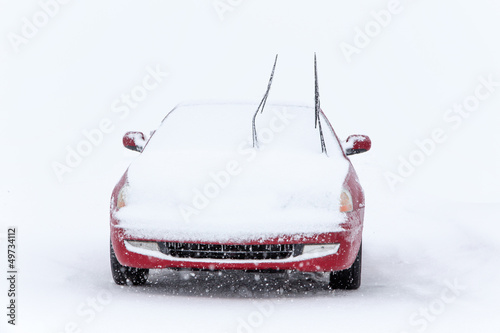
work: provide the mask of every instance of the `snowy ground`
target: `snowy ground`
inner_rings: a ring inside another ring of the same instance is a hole
[[[0,1],[0,136],[4,152],[0,170],[0,260],[3,273],[0,279],[1,332],[133,332],[143,329],[159,331],[276,332],[329,331],[352,332],[499,332],[500,214],[500,138],[495,133],[500,123],[499,3],[487,0],[469,1],[363,1],[348,3],[337,1],[134,1],[112,0],[90,3],[41,0]],[[108,205],[112,188],[135,155],[121,146],[121,137],[126,130],[153,130],[170,108],[180,102],[195,99],[256,101],[263,95],[275,52],[280,55],[270,102],[313,102],[312,52],[317,51],[323,109],[342,139],[351,134],[368,134],[374,143],[370,153],[351,157],[366,192],[363,281],[360,290],[329,292],[320,278],[303,274],[275,275],[154,272],[146,287],[118,287],[112,282],[108,259]],[[6,226],[18,227],[17,326],[7,325]],[[371,13],[389,8],[393,13],[379,26]],[[66,173],[54,172],[54,162],[67,165]],[[363,42],[356,31],[373,28]],[[124,94],[136,94],[137,100],[127,103]],[[79,146],[87,156],[70,156]],[[358,51],[345,57],[346,44]],[[456,104],[465,104],[460,112],[449,111]],[[411,158],[417,166],[400,165]],[[88,140],[85,133],[93,133],[94,143]],[[389,172],[395,180],[392,185],[386,178]],[[51,15],[43,14],[42,4]]]

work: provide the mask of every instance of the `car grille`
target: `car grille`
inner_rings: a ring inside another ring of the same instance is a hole
[[[302,254],[303,244],[266,244],[244,245],[207,244],[170,242],[158,242],[160,251],[164,254],[179,258],[221,259],[246,260],[261,260],[284,259]]]

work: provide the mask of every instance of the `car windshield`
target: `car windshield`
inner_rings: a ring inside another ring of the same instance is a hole
[[[165,152],[186,151],[211,151],[230,152],[253,146],[252,135],[252,118],[258,105],[246,104],[231,105],[223,104],[216,105],[185,105],[177,107],[167,115],[145,151],[161,151]],[[321,152],[321,148],[318,129],[314,127],[314,109],[310,107],[267,105],[263,113],[257,115],[256,124],[258,143],[260,148],[291,152]],[[323,130],[329,156],[336,155],[342,155],[338,141],[323,117]]]

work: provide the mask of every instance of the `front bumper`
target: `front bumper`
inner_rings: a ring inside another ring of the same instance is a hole
[[[258,245],[294,244],[299,246],[320,244],[327,245],[326,249],[318,249],[314,252],[302,252],[286,258],[269,259],[265,258],[238,259],[181,257],[170,255],[156,246],[143,246],[140,242],[146,241],[151,244],[170,242],[175,242],[175,240],[156,239],[140,239],[127,237],[123,229],[111,223],[111,237],[116,256],[121,264],[129,267],[157,269],[166,268],[177,268],[219,270],[292,270],[310,272],[322,272],[343,270],[350,267],[355,260],[361,241],[361,227],[340,232],[327,233],[310,236],[284,236],[277,238],[256,240],[237,243],[210,243],[216,246],[222,245],[228,247],[246,245]],[[191,242],[195,244],[207,244],[198,242]]]

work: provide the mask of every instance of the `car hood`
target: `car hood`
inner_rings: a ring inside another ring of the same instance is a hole
[[[251,139],[234,141],[234,150],[158,149],[145,150],[129,168],[127,178],[127,186],[124,192],[126,205],[114,214],[122,228],[131,236],[165,240],[222,241],[269,238],[284,235],[308,235],[342,230],[341,225],[345,220],[345,215],[339,212],[339,198],[349,167],[349,162],[339,150],[330,149],[329,155],[322,154],[320,150],[284,149],[273,141],[254,149]]]

